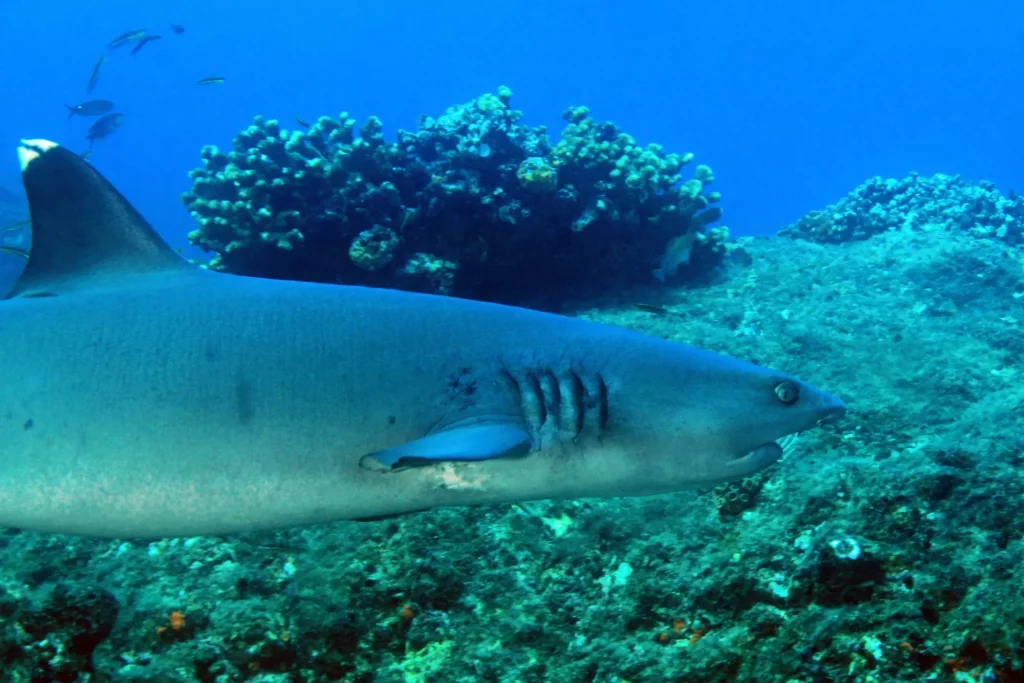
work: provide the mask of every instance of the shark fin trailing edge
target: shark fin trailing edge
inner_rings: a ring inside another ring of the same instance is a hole
[[[173,251],[141,215],[109,182],[78,155],[55,143],[44,140],[22,140],[18,150],[23,182],[29,203],[32,228],[32,248],[29,261],[9,297],[55,295],[121,276],[170,271],[188,272],[196,270]]]

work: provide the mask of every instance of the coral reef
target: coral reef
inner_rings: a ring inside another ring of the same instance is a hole
[[[676,281],[706,277],[721,263],[729,247],[727,228],[709,226],[721,216],[718,193],[706,190],[714,177],[709,167],[697,165],[688,181],[681,174],[694,155],[665,153],[656,143],[644,147],[611,123],[595,121],[585,107],[570,107],[563,116],[569,123],[554,146],[543,128],[521,124],[522,113],[510,107],[511,90],[505,88],[449,109],[438,118],[422,117],[416,132],[398,131],[395,142],[385,141],[381,120],[371,117],[360,126],[346,113],[336,119],[321,117],[306,131],[287,131],[277,121],[260,119],[237,136],[228,154],[212,146],[202,149],[203,167],[192,171],[193,187],[182,198],[200,226],[188,236],[192,243],[215,254],[209,268],[245,275],[402,288],[538,306],[557,306],[568,291],[579,298],[626,285],[649,282],[671,238],[695,232],[693,248]]]
[[[957,176],[939,174],[929,177],[912,174],[902,180],[873,177],[835,204],[809,213],[794,224],[786,227],[781,234],[819,242],[843,242],[866,239],[873,235],[892,230],[958,230],[979,238],[994,238],[1015,246],[1024,243],[1024,198],[1013,192],[1004,197],[991,182],[971,183]]]
[[[61,680],[349,683],[427,681],[434,683],[624,681],[1020,681],[1024,675],[1024,589],[1018,574],[1024,558],[1024,484],[1022,418],[1024,256],[1019,249],[952,229],[934,232],[890,231],[844,246],[777,237],[742,241],[751,262],[729,280],[686,292],[658,287],[632,289],[579,315],[784,368],[841,394],[851,408],[843,422],[803,435],[783,461],[754,480],[709,491],[639,499],[439,510],[373,523],[345,523],[273,534],[135,542],[110,542],[9,531],[0,535],[0,668],[10,680]],[[372,262],[390,237],[376,232],[363,240]]]

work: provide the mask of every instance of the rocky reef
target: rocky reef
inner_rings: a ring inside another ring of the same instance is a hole
[[[1005,197],[989,182],[971,183],[960,177],[939,174],[929,177],[912,174],[901,180],[873,177],[838,202],[818,211],[812,211],[794,224],[786,227],[781,234],[819,242],[839,243],[854,240],[862,240],[883,232],[894,230],[957,230],[979,238],[994,238],[1013,245],[1024,244],[1024,199],[1014,192]]]
[[[699,165],[683,176],[694,155],[667,153],[657,144],[642,145],[611,123],[594,120],[586,107],[570,107],[563,115],[567,125],[554,145],[543,128],[526,126],[521,112],[511,108],[511,90],[505,88],[451,108],[438,118],[422,117],[415,132],[399,130],[394,141],[385,140],[382,121],[372,116],[360,125],[347,114],[320,118],[306,130],[287,130],[277,121],[260,118],[237,136],[229,153],[210,146],[202,149],[203,167],[192,171],[193,187],[182,198],[200,226],[188,236],[193,244],[214,254],[207,267],[236,274],[336,283],[383,286],[543,307],[557,306],[566,291],[584,297],[650,281],[672,239],[690,235],[675,282],[704,278],[718,268],[728,250],[728,229],[710,226],[722,216],[718,193],[707,189],[714,177],[710,167]]]

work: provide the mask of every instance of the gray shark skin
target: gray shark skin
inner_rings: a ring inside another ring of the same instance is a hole
[[[396,515],[439,507],[557,498],[647,495],[706,486],[751,475],[781,457],[775,439],[813,427],[845,409],[840,400],[788,375],[720,355],[608,326],[518,308],[388,290],[267,280],[212,273],[192,266],[177,256],[108,181],[80,157],[49,141],[33,140],[18,148],[35,233],[31,257],[13,292],[0,306],[0,526],[103,537],[156,537],[227,533]]]

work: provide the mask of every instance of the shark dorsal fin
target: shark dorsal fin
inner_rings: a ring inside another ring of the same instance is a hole
[[[132,205],[97,171],[78,155],[55,143],[44,140],[22,140],[18,150],[23,182],[29,204],[32,228],[32,245],[29,260],[9,297],[50,296],[108,281],[112,278],[158,272],[194,270],[192,266],[174,252]]]

